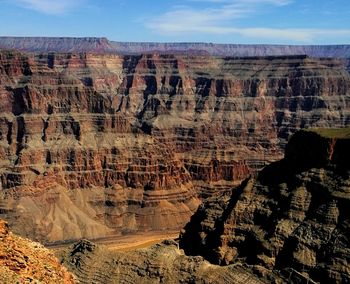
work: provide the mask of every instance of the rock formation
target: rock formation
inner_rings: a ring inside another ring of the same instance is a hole
[[[112,52],[116,49],[109,40],[105,38],[85,37],[87,38],[60,37],[0,37],[0,49],[14,49],[22,51],[37,52],[92,52],[101,53]]]
[[[121,283],[211,283],[223,284],[228,283],[238,283],[261,284],[257,277],[238,266],[234,266],[222,267],[210,264],[201,257],[189,257],[184,255],[182,251],[178,249],[178,244],[172,240],[168,240],[149,248],[132,251],[122,252],[109,251],[106,247],[96,245],[86,240],[82,240],[71,247],[65,252],[61,256],[63,264],[71,271],[75,273],[80,283],[94,283],[98,284]]]
[[[167,43],[145,42],[119,42],[111,41],[106,38],[92,38],[48,37],[0,37],[0,48],[5,49],[16,49],[21,51],[38,52],[86,52],[127,54],[125,55],[137,54],[156,53],[204,55],[221,56],[233,56],[237,57],[252,56],[276,56],[299,55],[306,55],[314,57],[325,57],[350,58],[350,45],[281,45],[253,44],[224,44],[202,43]]]
[[[193,216],[181,234],[180,245],[189,255],[202,255],[213,263],[224,265],[240,262],[247,263],[255,272],[271,281],[277,274],[292,282],[313,280],[322,283],[348,283],[350,279],[350,221],[349,217],[350,195],[350,128],[345,129],[301,131],[292,137],[286,149],[285,158],[268,166],[258,175],[257,179],[248,179],[229,194],[216,196],[208,199]]]
[[[10,232],[7,223],[1,220],[0,221],[0,282],[4,284],[23,283],[52,283],[71,284],[76,283],[75,279],[72,274],[67,271],[58,261],[51,251],[45,248],[40,244],[17,236]]]
[[[350,124],[350,76],[341,59],[316,59],[305,56],[241,58],[160,54],[128,56],[90,53],[22,53],[14,51],[0,51],[0,175],[1,181],[0,216],[10,222],[15,232],[44,241],[105,237],[109,235],[144,230],[172,230],[181,228],[188,220],[199,204],[201,199],[219,191],[226,191],[238,184],[253,171],[262,167],[267,162],[281,158],[288,137],[298,129],[311,126],[340,127]]]

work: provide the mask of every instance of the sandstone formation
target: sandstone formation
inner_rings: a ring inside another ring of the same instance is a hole
[[[247,56],[276,56],[299,55],[306,55],[314,57],[325,57],[350,58],[350,45],[281,45],[253,44],[224,44],[202,43],[167,43],[145,42],[119,42],[111,41],[105,38],[94,38],[44,37],[0,37],[0,48],[7,49],[15,49],[23,51],[36,52],[91,52],[100,53],[137,54],[153,53],[190,54],[220,56],[234,56],[238,57]]]
[[[224,265],[243,262],[249,265],[257,273],[270,281],[279,275],[289,282],[314,281],[322,283],[348,283],[350,279],[350,221],[349,217],[350,195],[350,128],[328,130],[300,131],[292,137],[286,149],[285,158],[266,167],[256,179],[248,179],[239,187],[233,190],[231,195],[218,195],[207,200],[193,216],[181,234],[180,245],[189,255],[202,255],[213,263]]]
[[[72,274],[67,271],[58,261],[51,251],[45,248],[40,244],[17,236],[11,233],[6,222],[0,220],[0,282],[4,284],[23,283],[58,283],[65,284],[76,283],[75,279]]]
[[[86,240],[82,240],[63,253],[61,257],[64,265],[71,271],[75,273],[80,283],[84,284],[93,283],[99,284],[120,283],[191,283],[215,283],[220,284],[231,283],[258,284],[263,282],[259,281],[257,277],[246,271],[241,266],[234,266],[222,267],[210,264],[201,257],[189,257],[184,255],[182,250],[178,250],[178,244],[172,240],[166,241],[160,244],[155,245],[150,248],[124,252],[116,252],[110,251],[103,246],[99,246]]]
[[[179,229],[186,223],[202,199],[219,191],[227,191],[247,177],[251,172],[261,168],[268,162],[281,158],[288,137],[298,129],[311,126],[340,127],[350,124],[350,76],[341,59],[316,59],[305,56],[241,58],[159,54],[127,56],[111,54],[76,53],[23,53],[12,51],[0,51],[0,175],[1,181],[0,216],[10,222],[16,232],[43,241],[54,241],[83,238],[96,238],[135,231]]]

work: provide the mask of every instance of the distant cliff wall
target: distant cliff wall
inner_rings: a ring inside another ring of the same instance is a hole
[[[199,204],[201,198],[210,196],[216,192],[228,190],[268,162],[281,158],[288,139],[298,129],[311,126],[326,127],[342,127],[350,124],[350,77],[342,60],[332,59],[315,59],[304,56],[239,58],[184,55],[136,55],[126,56],[111,54],[73,53],[47,53],[29,54],[11,51],[0,51],[0,174],[1,182],[0,215],[14,225],[14,230],[26,235],[49,241],[85,237],[92,238],[141,230],[176,230],[186,223]]]
[[[61,37],[0,37],[0,48],[7,49],[15,49],[23,51],[36,52],[85,52],[106,53],[131,54],[159,53],[183,54],[223,56],[234,56],[238,57],[251,56],[276,56],[299,55],[305,55],[317,57],[350,58],[350,45],[279,45],[257,44],[225,44],[203,43],[167,43],[145,42],[121,42],[111,41],[105,38],[101,38],[87,37],[83,38]]]

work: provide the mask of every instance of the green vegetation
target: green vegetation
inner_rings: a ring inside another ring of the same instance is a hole
[[[305,130],[308,131],[316,133],[323,137],[328,138],[346,139],[350,139],[350,128],[311,128]]]

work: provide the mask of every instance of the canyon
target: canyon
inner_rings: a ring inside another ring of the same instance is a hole
[[[205,200],[181,232],[179,240],[170,239],[148,247],[120,251],[116,248],[99,245],[84,239],[56,251],[57,260],[50,251],[39,244],[17,236],[10,232],[7,222],[0,220],[0,280],[5,283],[41,281],[47,283],[137,283],[217,283],[348,283],[350,275],[349,233],[350,225],[348,213],[350,186],[350,128],[318,128],[299,131],[291,137],[286,147],[284,158],[267,166],[255,177],[249,177],[237,187],[228,192],[219,192]]]
[[[28,38],[0,37],[0,281],[7,283],[35,281],[65,283],[284,283],[346,283],[350,281],[349,223],[350,147],[350,45],[314,46],[251,45],[232,45],[197,43],[126,43],[110,41],[105,38]],[[44,243],[55,250],[58,260],[49,250],[25,237]],[[166,237],[173,238],[155,244]]]
[[[350,124],[350,78],[344,58],[314,58],[302,55],[263,57],[223,57],[193,54],[161,54],[127,55],[104,52],[23,52],[3,49],[0,53],[0,176],[1,180],[0,217],[7,220],[16,233],[48,243],[86,238],[94,239],[136,232],[178,230],[185,225],[203,200],[219,193],[227,193],[250,175],[261,169],[268,163],[282,158],[288,138],[299,129],[309,127],[344,127]]]
[[[79,241],[59,253],[60,261],[79,279],[80,283],[135,283],[140,281],[144,283],[348,283],[350,276],[350,268],[349,233],[350,225],[348,213],[350,190],[350,169],[349,160],[350,128],[340,129],[317,129],[299,131],[292,137],[287,145],[284,158],[265,167],[256,178],[250,177],[239,186],[226,193],[219,193],[205,200],[181,232],[179,241],[167,240],[147,248],[140,248],[135,250],[119,251],[84,240]]]

